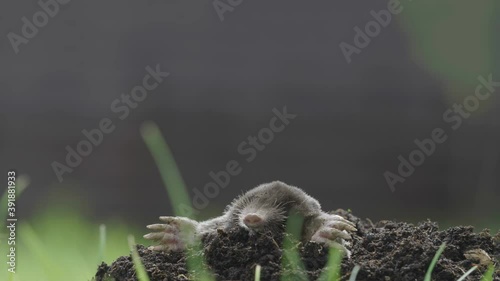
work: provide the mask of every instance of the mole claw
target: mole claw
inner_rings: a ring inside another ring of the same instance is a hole
[[[357,230],[355,227],[349,224],[342,224],[342,228],[344,228],[341,230],[348,230],[354,232],[358,231]]]
[[[338,237],[347,240],[351,240],[352,238],[350,234],[345,231],[341,231],[337,229],[333,229],[331,232],[332,238],[336,239]]]
[[[147,234],[143,236],[145,239],[154,240],[160,240],[164,238],[165,236],[165,234],[163,233],[151,233]]]
[[[164,224],[151,224],[146,226],[148,229],[162,231],[166,229],[166,225]]]
[[[346,230],[356,232],[357,230],[354,224],[353,223],[342,218],[341,219],[337,218],[338,216],[326,220],[325,224],[329,226],[334,227],[340,230]]]
[[[155,245],[157,246],[152,246],[148,247],[149,250],[158,251],[164,251],[168,249],[163,245]]]
[[[159,218],[161,221],[170,223],[174,221],[175,217],[167,216],[160,216]]]
[[[339,237],[346,240],[352,240],[352,236],[351,235],[344,231],[340,231],[336,229],[334,229],[332,233],[333,233],[334,236]]]

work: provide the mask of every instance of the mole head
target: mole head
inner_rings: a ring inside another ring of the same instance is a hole
[[[298,211],[302,215],[316,214],[322,212],[318,202],[296,187],[290,186],[282,182],[274,181],[274,182],[263,184],[247,192],[238,198],[234,200],[227,210],[232,219],[231,225],[242,227],[250,231],[278,231],[284,228],[287,218],[292,210]]]
[[[252,232],[260,232],[277,229],[285,224],[287,210],[278,205],[267,202],[260,202],[259,200],[255,200],[250,203],[242,208],[237,214],[237,222],[239,226],[249,230]]]

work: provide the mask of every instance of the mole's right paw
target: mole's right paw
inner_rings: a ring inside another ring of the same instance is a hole
[[[312,237],[311,240],[316,242],[321,243],[338,248],[342,250],[350,257],[350,252],[346,246],[348,246],[351,244],[347,241],[352,239],[351,235],[347,232],[353,232],[357,231],[355,224],[338,215],[328,214],[324,213],[320,218],[322,220],[322,224]]]
[[[195,244],[196,234],[196,230],[199,223],[188,218],[180,217],[171,217],[163,216],[159,219],[166,224],[156,224],[148,225],[147,228],[154,231],[148,234],[144,235],[144,238],[158,242],[160,244],[148,247],[150,250],[165,251],[182,251],[188,246]]]

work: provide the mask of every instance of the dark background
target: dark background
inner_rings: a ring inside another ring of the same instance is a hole
[[[348,64],[338,46],[342,41],[353,44],[355,26],[364,27],[372,18],[369,11],[386,9],[388,1],[245,1],[219,19],[211,1],[178,0],[174,1],[88,1],[74,0],[62,7],[58,14],[15,54],[7,36],[9,32],[21,33],[22,16],[29,18],[40,9],[36,1],[3,1],[0,5],[0,157],[1,172],[12,168],[31,177],[31,184],[20,199],[19,216],[29,217],[55,200],[86,208],[86,214],[98,220],[111,216],[142,224],[155,220],[158,215],[169,215],[172,210],[155,164],[139,133],[139,126],[148,119],[157,123],[171,148],[188,187],[201,189],[210,179],[209,172],[222,170],[229,160],[238,160],[244,169],[210,204],[204,216],[217,215],[232,198],[263,182],[280,180],[302,188],[320,201],[324,209],[351,208],[357,215],[375,220],[393,218],[414,221],[430,218],[446,223],[473,224],[479,226],[499,225],[500,215],[500,141],[500,88],[455,132],[442,120],[442,113],[474,92],[479,74],[486,77],[492,72],[495,81],[500,81],[498,3],[494,1],[402,1],[403,10]],[[50,166],[53,161],[64,162],[66,145],[74,147],[83,137],[81,130],[97,128],[100,120],[106,117],[113,119],[116,129],[60,184]],[[392,193],[382,175],[387,170],[395,172],[400,154],[406,157],[416,147],[413,140],[428,138],[435,127],[445,128],[450,138],[403,183],[398,183]],[[110,109],[111,102],[142,82],[146,66],[158,65],[172,74],[121,122]],[[285,107],[298,117],[248,164],[236,149],[239,144],[268,125],[273,109]]]

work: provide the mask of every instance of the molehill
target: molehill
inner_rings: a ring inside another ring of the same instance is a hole
[[[487,229],[475,234],[471,226],[459,226],[440,231],[436,222],[427,221],[414,225],[405,222],[383,221],[373,223],[369,220],[363,220],[343,210],[338,210],[334,212],[356,223],[358,231],[353,235],[351,259],[344,258],[341,265],[342,275],[341,280],[348,280],[354,265],[361,265],[356,281],[407,281],[422,280],[433,257],[442,243],[446,241],[447,245],[432,274],[432,281],[447,281],[456,280],[476,264],[479,269],[467,277],[467,281],[480,280],[489,263],[493,263],[497,266],[493,281],[500,281],[500,232],[493,236]],[[209,268],[214,274],[217,280],[254,280],[255,265],[262,266],[261,280],[279,280],[283,274],[297,277],[302,275],[296,273],[288,275],[287,269],[283,269],[281,260],[283,235],[266,233],[250,236],[246,231],[237,229],[229,232],[219,231],[216,237],[203,238],[204,255]],[[186,267],[186,259],[183,253],[167,253],[151,251],[139,244],[137,248],[151,281],[177,280],[181,281],[190,280],[191,276]],[[311,280],[316,280],[320,275],[328,260],[328,248],[313,242],[297,245],[306,269],[304,273]],[[99,266],[94,280],[99,281],[109,280],[126,281],[137,280],[131,256],[121,256],[110,265],[103,263]]]

